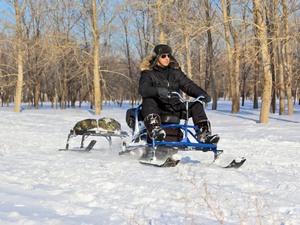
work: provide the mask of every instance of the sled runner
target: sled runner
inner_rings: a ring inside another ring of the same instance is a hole
[[[128,133],[126,131],[122,131],[120,123],[118,122],[114,119],[105,117],[106,118],[94,119],[88,119],[82,120],[76,123],[73,129],[71,129],[69,134],[68,135],[65,149],[58,149],[61,151],[65,151],[69,150],[74,151],[90,151],[96,143],[96,140],[91,140],[87,147],[84,147],[84,143],[87,138],[91,136],[94,137],[104,137],[109,143],[110,149],[112,145],[112,137],[118,137],[123,138],[128,136]],[[70,148],[70,139],[75,137],[79,135],[82,136],[80,146],[79,148]]]
[[[122,150],[118,155],[131,154],[138,150],[142,150],[143,154],[139,160],[143,164],[151,165],[161,167],[166,167],[175,166],[179,163],[180,159],[177,154],[178,151],[193,151],[212,152],[214,156],[214,163],[219,156],[224,151],[217,148],[217,144],[219,139],[219,135],[214,135],[214,140],[210,143],[203,143],[198,139],[196,134],[200,127],[187,124],[190,116],[186,115],[183,125],[179,118],[173,115],[161,115],[162,128],[166,131],[166,138],[162,141],[157,141],[154,139],[150,139],[147,133],[141,114],[141,106],[134,109],[129,109],[126,114],[126,121],[128,125],[132,130],[132,138],[129,140],[124,140],[122,146]],[[188,112],[189,103],[192,103],[197,101],[201,101],[202,95],[194,99],[184,99],[178,92],[172,92],[171,94],[178,97],[181,102],[185,103],[186,108],[186,112]],[[221,167],[224,168],[237,168],[244,164],[246,159],[242,158],[242,160],[233,159],[229,164]]]

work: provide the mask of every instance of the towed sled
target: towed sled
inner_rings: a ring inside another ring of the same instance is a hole
[[[129,140],[124,139],[122,145],[122,151],[119,152],[119,155],[128,155],[143,152],[138,161],[142,164],[150,165],[160,167],[174,167],[179,163],[181,158],[177,153],[180,151],[194,151],[211,152],[214,157],[213,163],[217,162],[223,151],[217,148],[217,144],[219,139],[219,135],[214,135],[214,139],[213,143],[203,143],[198,139],[196,134],[199,129],[197,126],[189,125],[188,123],[189,117],[187,114],[183,124],[180,119],[174,115],[161,115],[162,128],[166,131],[166,138],[162,141],[157,141],[154,139],[150,139],[147,133],[141,114],[141,106],[136,108],[127,110],[126,119],[127,124],[132,130],[132,136]],[[223,168],[239,168],[247,160],[243,157],[231,160],[229,164],[225,165],[219,165]],[[197,101],[201,101],[202,95],[194,99],[186,99],[176,92],[172,92],[171,95],[179,98],[182,103],[185,103],[186,108],[186,112],[188,112],[189,103],[192,103]]]
[[[70,130],[67,138],[66,147],[63,149],[58,149],[61,151],[81,151],[86,152],[92,150],[97,141],[92,139],[86,147],[84,143],[87,138],[91,136],[92,137],[102,137],[106,139],[109,143],[110,149],[112,145],[112,137],[117,137],[121,138],[128,137],[128,133],[121,130],[121,126],[119,122],[112,118],[104,117],[106,118],[94,119],[85,119],[80,121],[75,124],[74,128]],[[82,136],[80,146],[74,148],[70,148],[70,139],[71,139],[77,136]]]

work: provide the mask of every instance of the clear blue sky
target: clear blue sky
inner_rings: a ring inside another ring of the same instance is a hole
[[[5,23],[5,21],[10,21],[10,23],[14,21],[14,12],[11,5],[6,1],[4,0],[0,0],[0,26],[3,26]]]

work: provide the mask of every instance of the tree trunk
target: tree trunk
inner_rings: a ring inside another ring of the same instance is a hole
[[[39,107],[38,105],[40,93],[40,85],[39,81],[35,81],[34,100],[34,105],[35,109],[38,109]]]
[[[165,40],[163,28],[163,24],[162,11],[161,6],[162,8],[162,0],[157,0],[157,8],[158,20],[159,36],[159,42],[161,43],[165,43]]]
[[[292,115],[293,113],[293,107],[292,88],[292,83],[291,79],[292,73],[291,63],[290,56],[290,44],[289,46],[290,41],[289,39],[285,41],[284,48],[284,56],[282,55],[284,58],[283,62],[284,64],[284,72],[286,75],[286,91],[288,102],[288,115]],[[281,0],[281,4],[283,9],[283,23],[284,37],[288,37],[289,33],[289,27],[288,20],[289,14],[286,3],[287,0]]]
[[[276,42],[275,40],[276,46],[276,58],[277,62],[276,64],[277,70],[277,75],[278,81],[277,85],[279,94],[279,115],[285,115],[285,92],[284,79],[283,68],[283,64],[282,59],[283,61],[282,52],[282,42],[280,38],[280,25],[279,10],[278,5],[279,7],[279,0],[274,0],[274,22],[275,30]]]
[[[21,111],[21,107],[23,80],[23,33],[21,23],[22,12],[19,8],[19,4],[18,0],[14,0],[14,5],[16,17],[17,29],[17,55],[18,73],[17,82],[15,94],[15,99],[14,112],[19,112]]]
[[[102,106],[101,97],[100,76],[99,71],[99,60],[100,54],[99,50],[100,46],[99,35],[98,24],[97,15],[97,11],[96,0],[92,0],[92,12],[93,40],[93,55],[94,67],[93,71],[94,75],[94,95],[95,111],[95,115],[100,115],[101,113],[101,104]]]
[[[191,61],[190,44],[189,37],[185,29],[184,28],[183,34],[185,50],[186,58],[187,74],[188,75],[190,79],[194,79],[193,78],[192,70]]]
[[[254,96],[253,97],[253,109],[258,109],[258,87],[260,68],[260,63],[259,65],[260,57],[260,43],[258,37],[259,28],[255,25],[253,30],[255,38],[254,51],[255,49],[254,67],[254,77],[253,92]],[[254,12],[253,14],[254,18],[254,23],[257,24],[257,13]]]
[[[270,65],[272,77],[272,85],[271,104],[271,112],[274,113],[276,112],[276,92],[277,94],[276,88],[277,90],[276,84],[277,82],[275,69],[276,59],[276,51],[275,44],[276,40],[275,31],[274,26],[275,28],[274,22],[275,24],[274,17],[274,0],[269,0],[271,1],[265,3],[265,4],[269,4],[264,7],[267,8],[264,12],[265,12],[266,22],[267,31],[268,43],[268,49],[270,57],[270,61],[271,63]]]
[[[267,35],[266,26],[264,22],[262,9],[260,0],[253,0],[253,6],[254,10],[253,11],[257,19],[258,33],[258,37],[257,37],[260,41],[261,52],[263,72],[264,82],[262,97],[262,104],[260,112],[260,123],[268,123],[270,106],[271,101],[272,79],[270,64],[271,64],[269,53],[268,54]]]
[[[211,89],[213,102],[212,103],[212,110],[217,110],[217,101],[218,97],[217,94],[217,90],[215,82],[214,73],[214,62],[213,47],[213,43],[211,31],[211,23],[210,12],[211,8],[208,2],[208,0],[205,0],[206,21],[207,31],[207,48],[206,63],[207,61],[206,65],[208,77],[210,78]]]
[[[235,56],[234,58],[232,47],[231,49],[231,44],[229,32],[230,29],[229,24],[229,17],[227,11],[230,6],[227,6],[226,2],[225,0],[221,0],[222,8],[223,22],[224,24],[225,38],[227,49],[229,67],[230,83],[232,102],[232,109],[231,114],[235,114],[239,112],[239,86],[238,71],[237,67],[239,66],[239,59],[238,61],[239,53],[239,49],[238,45],[235,44],[236,48],[235,49]],[[235,59],[235,63],[233,62]]]
[[[231,78],[231,83],[232,89],[231,87],[232,93],[232,113],[238,113],[240,110],[240,95],[239,88],[240,84],[239,80],[240,66],[240,46],[237,42],[236,36],[234,39],[234,53],[233,57],[234,61],[234,69]]]
[[[135,92],[134,81],[132,68],[131,64],[131,60],[130,47],[128,37],[127,23],[128,22],[124,21],[125,40],[126,50],[127,62],[128,72],[130,79],[130,95],[131,105],[132,109],[134,106],[134,100]]]

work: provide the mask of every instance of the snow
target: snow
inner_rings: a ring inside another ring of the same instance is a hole
[[[217,148],[225,150],[224,156],[243,156],[248,159],[240,169],[223,169],[211,164],[213,157],[212,153],[191,151],[178,153],[183,157],[181,161],[175,168],[157,168],[139,164],[136,156],[118,156],[122,140],[114,136],[112,149],[109,149],[108,140],[96,136],[97,142],[93,150],[88,153],[57,151],[65,146],[68,133],[79,120],[100,117],[94,115],[87,105],[80,108],[63,110],[53,109],[46,104],[38,110],[23,108],[22,113],[13,113],[13,106],[0,108],[0,161],[0,224],[44,225],[103,224],[230,224],[267,224],[290,225],[300,224],[300,170],[298,153],[300,149],[300,107],[295,105],[294,115],[289,116],[285,115],[271,114],[268,124],[258,124],[259,110],[252,110],[252,103],[248,101],[239,114],[231,115],[231,102],[220,101],[217,112],[210,110],[210,104],[206,111],[211,121],[214,133],[218,133],[222,137]],[[112,104],[104,106],[101,117],[112,117],[120,122],[123,130],[129,131],[125,121],[125,114],[129,104],[124,104],[121,108]],[[80,137],[71,140],[70,147],[79,147]]]

